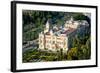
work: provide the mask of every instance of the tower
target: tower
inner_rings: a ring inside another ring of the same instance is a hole
[[[72,15],[69,21],[70,24],[73,24],[74,19],[73,19]]]
[[[49,22],[47,21],[46,25],[46,29],[49,29]]]
[[[44,30],[44,34],[45,33],[49,31],[49,22],[47,20],[46,26]]]

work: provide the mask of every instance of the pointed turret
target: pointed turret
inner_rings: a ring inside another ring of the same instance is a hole
[[[46,25],[46,29],[49,29],[49,22],[47,21]]]
[[[49,32],[49,28],[50,30],[49,26],[49,22],[47,21],[45,26],[46,26],[44,30],[44,33]]]

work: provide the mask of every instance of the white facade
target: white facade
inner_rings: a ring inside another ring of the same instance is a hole
[[[48,21],[46,24],[46,28],[45,28],[43,33],[42,31],[39,35],[39,49],[42,50],[47,50],[56,51],[62,49],[64,50],[62,51],[67,51],[69,47],[68,46],[68,41],[69,43],[68,38],[70,37],[70,33],[71,35],[74,31],[75,33],[75,31],[78,27],[80,24],[80,22],[76,21],[74,21],[71,17],[71,20],[67,21],[66,22],[64,28],[60,29],[62,28],[59,29],[59,27],[56,27],[50,30],[49,26],[50,26]],[[52,31],[55,29],[57,31]],[[86,23],[85,20],[84,22]]]
[[[67,51],[68,50],[67,45],[67,39],[69,39],[65,36],[61,35],[62,36],[57,36],[50,34],[49,35],[39,34],[39,49],[44,50],[50,50],[54,51],[62,49],[65,51],[66,50]]]
[[[77,29],[80,24],[78,21],[74,21],[72,17],[69,21],[66,21],[65,26],[67,28],[72,28]]]
[[[44,30],[44,34],[45,33],[49,31],[49,22],[47,20],[46,27]]]

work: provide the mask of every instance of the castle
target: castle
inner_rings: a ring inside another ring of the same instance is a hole
[[[85,20],[81,22],[83,23],[78,22],[80,21],[74,21],[72,17],[70,20],[66,21],[66,24],[65,22],[64,27],[60,26],[60,27],[55,26],[51,29],[50,30],[50,25],[48,21],[47,20],[46,26],[43,32],[39,33],[39,49],[41,50],[45,50],[56,51],[62,49],[63,51],[67,51],[69,48],[69,41],[70,43],[69,38],[70,36],[74,36],[76,32],[80,25],[87,25],[88,24]]]

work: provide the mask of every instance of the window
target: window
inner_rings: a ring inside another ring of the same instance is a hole
[[[42,40],[40,40],[40,43],[42,43]]]
[[[50,46],[48,45],[46,45],[46,48],[50,48]]]
[[[55,41],[53,41],[53,44],[55,44]]]

